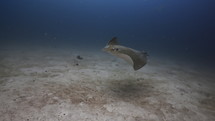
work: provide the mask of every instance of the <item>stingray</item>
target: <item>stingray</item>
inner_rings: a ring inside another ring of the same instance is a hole
[[[147,58],[148,54],[144,51],[140,51],[127,47],[123,46],[118,44],[117,39],[116,37],[113,37],[103,49],[103,51],[107,52],[120,58],[121,58],[126,61],[131,65],[132,65],[134,70],[138,70],[144,66],[147,62]]]

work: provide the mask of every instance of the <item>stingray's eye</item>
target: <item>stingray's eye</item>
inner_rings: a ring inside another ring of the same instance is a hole
[[[113,48],[110,50],[114,51],[118,51],[120,49],[116,48]]]

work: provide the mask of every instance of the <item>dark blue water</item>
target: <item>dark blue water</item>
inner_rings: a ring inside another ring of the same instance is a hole
[[[214,0],[0,0],[0,41],[1,47],[4,47],[12,45],[34,45],[65,46],[84,46],[87,48],[102,48],[112,36],[117,36],[121,44],[140,50],[147,50],[150,56],[157,55],[168,55],[191,60],[195,63],[196,62],[209,63],[213,64],[215,60],[215,1]]]

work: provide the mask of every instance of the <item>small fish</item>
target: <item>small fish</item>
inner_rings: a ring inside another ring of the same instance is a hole
[[[135,50],[131,48],[126,47],[118,44],[117,39],[116,37],[113,37],[103,49],[103,51],[107,52],[118,57],[123,59],[133,66],[133,68],[135,71],[138,70],[144,66],[147,62],[147,58],[148,54],[146,52],[142,51],[143,52]]]

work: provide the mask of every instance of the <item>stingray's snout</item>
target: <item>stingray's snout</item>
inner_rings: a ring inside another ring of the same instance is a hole
[[[109,47],[110,46],[106,46],[101,50],[107,52]]]
[[[104,48],[100,49],[103,51],[106,51],[106,49]]]

